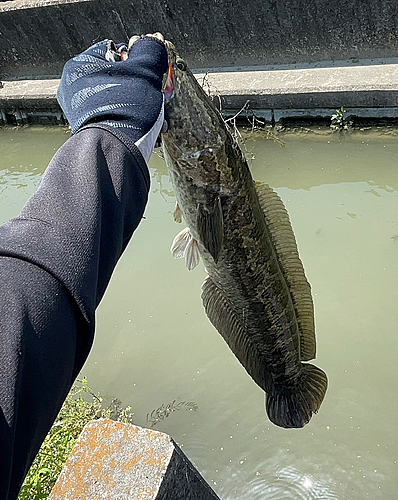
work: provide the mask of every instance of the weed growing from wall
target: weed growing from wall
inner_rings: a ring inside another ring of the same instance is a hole
[[[132,423],[131,407],[122,408],[120,400],[114,398],[109,405],[104,408],[104,398],[93,391],[85,379],[77,380],[68,395],[51,429],[41,447],[26,477],[17,500],[44,500],[49,495],[73,447],[83,428],[89,421],[100,418],[108,418],[126,423]]]

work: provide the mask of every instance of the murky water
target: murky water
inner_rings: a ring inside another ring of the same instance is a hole
[[[318,499],[361,500],[365,498],[395,499],[398,491],[398,445],[396,437],[398,402],[398,137],[395,129],[365,131],[339,136],[314,129],[310,132],[279,134],[286,147],[261,137],[247,141],[246,146],[255,156],[252,167],[254,177],[267,182],[279,192],[289,211],[307,276],[312,286],[315,305],[318,351],[315,363],[328,373],[329,389],[320,411],[303,430],[286,430],[278,428],[269,422],[264,410],[264,395],[242,368],[205,316],[200,299],[200,287],[205,274],[202,266],[189,273],[182,262],[173,260],[169,250],[172,239],[182,227],[173,221],[174,198],[164,162],[155,155],[151,163],[152,191],[145,217],[118,266],[98,311],[95,345],[82,372],[96,390],[120,399],[134,408],[136,424],[148,427],[147,414],[166,403],[196,402],[197,411],[180,409],[158,423],[154,428],[170,433],[223,500],[251,499]],[[2,130],[0,134],[0,217],[2,222],[16,215],[35,187],[52,154],[68,137],[63,129]]]

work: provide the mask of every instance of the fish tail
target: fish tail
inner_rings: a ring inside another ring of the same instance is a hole
[[[266,410],[270,420],[275,424],[281,427],[288,428],[300,428],[309,422],[313,414],[318,411],[322,402],[327,389],[327,376],[322,370],[311,364],[302,364],[303,370],[296,384],[290,387],[275,387],[270,392],[266,394]]]

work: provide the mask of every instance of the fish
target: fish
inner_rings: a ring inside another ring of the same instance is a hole
[[[275,425],[285,428],[301,428],[309,422],[313,414],[318,412],[327,390],[327,376],[321,369],[307,362],[315,357],[316,349],[313,302],[310,285],[307,281],[288,214],[281,199],[275,191],[266,184],[254,181],[244,154],[229,130],[221,114],[178,53],[172,43],[166,42],[170,64],[164,89],[168,130],[161,135],[162,148],[177,202],[175,218],[178,222],[184,219],[187,225],[174,239],[171,249],[175,258],[185,258],[188,270],[194,269],[202,258],[207,275],[202,286],[202,299],[205,311],[210,321],[254,381],[265,393],[265,408],[269,418]]]

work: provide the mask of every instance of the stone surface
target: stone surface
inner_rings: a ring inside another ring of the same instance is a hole
[[[397,118],[398,98],[398,64],[385,64],[368,66],[271,70],[267,71],[261,70],[256,71],[196,73],[198,80],[213,97],[216,105],[220,104],[226,116],[231,117],[247,104],[247,113],[254,113],[260,118],[269,122],[291,117],[302,118],[314,118],[331,116],[335,110],[343,105],[354,116],[376,118]],[[56,93],[59,82],[58,78],[46,80],[26,80],[4,81],[0,93],[0,108],[6,115],[10,112],[12,121],[16,109],[24,111],[28,117],[49,111],[51,113],[60,113],[56,98]]]
[[[233,116],[249,101],[248,108],[268,123],[279,117],[313,117],[342,106],[353,109],[353,116],[394,118],[398,102],[398,33],[394,22],[398,15],[398,2],[383,0],[376,2],[357,0],[317,0],[256,1],[202,0],[196,2],[172,0],[120,0],[116,3],[112,0],[15,0],[0,3],[0,80],[0,123],[32,123],[50,113],[50,122],[63,123],[55,96],[59,77],[66,61],[95,42],[105,38],[123,41],[133,34],[160,31],[176,44],[180,53],[198,73],[198,77],[213,94],[227,116]],[[212,70],[206,77],[206,68]]]
[[[46,80],[28,80],[6,81],[0,89],[0,108],[6,108],[19,107],[32,108],[40,106],[58,106],[56,98],[56,94],[59,84],[59,79],[50,79]]]
[[[398,64],[387,64],[384,65],[356,66],[274,70],[266,71],[261,70],[255,71],[226,72],[208,73],[207,79],[209,88],[214,92],[223,96],[224,107],[236,109],[243,106],[247,100],[251,100],[249,106],[253,109],[294,109],[335,108],[343,105],[347,107],[398,107]]]
[[[86,425],[63,469],[50,495],[47,500],[197,500],[218,500],[217,496],[188,459],[169,436],[160,432],[101,418]]]
[[[398,32],[395,25],[398,15],[398,2],[389,0],[368,1],[360,0],[289,0],[280,1],[214,0],[181,1],[177,0],[79,0],[16,0],[0,3],[0,75],[9,77],[24,76],[59,76],[66,60],[85,49],[95,41],[111,38],[118,42],[124,41],[133,34],[160,31],[178,47],[181,54],[193,68],[210,68],[240,66],[265,66],[287,64],[303,64],[321,61],[341,61],[350,64],[359,59],[394,58],[398,53]]]

